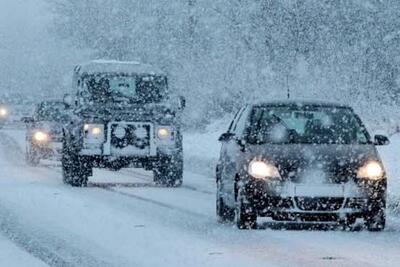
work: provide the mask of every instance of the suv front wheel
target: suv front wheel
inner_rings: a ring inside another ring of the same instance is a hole
[[[182,185],[183,181],[183,161],[181,157],[162,157],[153,169],[154,178],[154,182],[159,185],[170,187],[178,187]]]
[[[62,162],[62,168],[63,182],[72,186],[77,187],[83,187],[87,185],[88,179],[92,172],[92,168],[89,163],[68,148],[67,146],[63,145]]]

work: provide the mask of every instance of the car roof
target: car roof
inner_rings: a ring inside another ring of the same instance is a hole
[[[321,101],[315,100],[317,101],[303,100],[276,100],[278,101],[259,102],[252,104],[253,106],[258,107],[311,107],[309,108],[316,107],[338,108],[343,108],[350,109],[352,110],[351,106],[345,104],[332,102]]]
[[[157,68],[150,65],[134,61],[126,61],[104,60],[93,60],[82,64],[75,67],[75,73],[80,74],[86,74],[90,75],[102,73],[116,73],[133,74],[144,75],[142,74],[158,75],[162,76],[165,75],[164,72]]]

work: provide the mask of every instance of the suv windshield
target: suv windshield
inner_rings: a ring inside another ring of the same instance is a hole
[[[297,108],[289,107],[258,107],[253,110],[251,118],[251,124],[249,128],[249,143],[278,143],[321,144],[366,144],[370,142],[369,136],[360,119],[355,115],[351,109],[338,107],[301,107]]]
[[[165,97],[167,89],[166,77],[154,76],[137,76],[115,75],[94,75],[86,77],[84,85],[85,87],[84,96],[95,102],[107,102],[112,101],[114,102],[125,101],[143,103],[156,103],[162,101]]]
[[[55,103],[56,102],[52,103],[47,102],[45,103],[40,104],[36,112],[37,120],[42,121],[62,121],[64,120],[68,117],[65,113],[65,107],[64,103],[59,102]]]

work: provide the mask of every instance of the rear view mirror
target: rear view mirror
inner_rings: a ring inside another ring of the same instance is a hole
[[[32,117],[23,117],[22,116],[21,121],[26,124],[33,123],[34,122],[34,118]]]
[[[387,136],[383,135],[375,135],[374,138],[374,144],[378,146],[384,145],[388,145],[390,142]]]
[[[180,96],[179,99],[179,109],[182,110],[186,107],[186,99],[182,96]]]
[[[232,133],[226,132],[228,133],[223,133],[219,138],[218,140],[221,142],[223,142],[231,140],[233,138],[234,134]]]

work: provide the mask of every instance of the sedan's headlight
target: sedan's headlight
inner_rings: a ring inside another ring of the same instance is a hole
[[[93,142],[97,143],[104,142],[104,125],[102,124],[85,124],[84,127],[84,131],[85,141],[88,142]]]
[[[382,166],[379,162],[375,161],[371,161],[367,163],[358,170],[357,175],[358,178],[364,178],[374,180],[379,180],[383,178],[384,176],[384,170]]]
[[[37,131],[33,134],[33,138],[35,142],[43,143],[48,141],[49,139],[49,135],[46,133],[42,131]]]
[[[275,178],[280,178],[280,175],[278,169],[273,165],[260,160],[254,160],[249,163],[248,169],[248,173],[253,177],[258,179]]]

